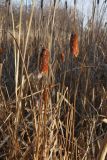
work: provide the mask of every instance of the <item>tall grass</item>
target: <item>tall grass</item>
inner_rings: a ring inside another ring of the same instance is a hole
[[[106,148],[107,113],[106,109],[107,101],[107,57],[106,53],[107,49],[107,29],[104,23],[107,5],[106,1],[102,2],[93,0],[92,9],[88,22],[85,26],[81,12],[77,8],[78,1],[74,1],[74,7],[69,7],[68,1],[65,1],[64,7],[59,0],[49,1],[51,2],[47,4],[42,0],[38,3],[33,0],[31,6],[25,6],[24,1],[21,0],[18,7],[9,3],[5,6],[0,5],[0,159],[9,160],[14,160],[18,159],[23,160],[72,160],[87,160],[106,159]],[[74,41],[71,37],[72,33],[78,37]]]

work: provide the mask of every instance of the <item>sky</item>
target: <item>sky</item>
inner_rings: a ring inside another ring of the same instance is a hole
[[[77,4],[77,6],[76,6],[78,10],[82,13],[83,16],[85,21],[86,21],[86,18],[87,20],[90,16],[91,14],[92,16],[92,6],[93,0],[76,0]],[[68,6],[73,6],[74,0],[67,0],[68,4]],[[104,1],[105,0],[99,0],[99,11],[101,7]],[[26,4],[26,1],[27,1],[27,4],[30,4],[32,1],[33,0],[24,0]],[[66,0],[60,0],[60,3],[64,5],[64,4]],[[20,0],[11,0],[16,3],[22,1]],[[44,0],[45,3],[47,3],[52,0]],[[41,0],[35,0],[35,2],[39,2],[40,5]],[[106,16],[107,18],[107,14],[106,12]]]
[[[78,9],[82,11],[84,8],[84,13],[87,13],[87,9],[88,10],[90,6],[90,2],[93,0],[76,0],[77,1],[77,5]],[[68,6],[72,6],[71,5],[73,6],[73,2],[74,0],[67,0],[68,4]],[[27,4],[30,4],[32,1],[33,0],[24,0],[26,4],[26,1],[27,1]],[[12,0],[13,2],[18,3],[21,1],[19,0]],[[60,3],[63,4],[64,4],[66,0],[60,0]],[[46,2],[49,3],[47,2],[52,0],[50,0],[44,0],[46,4]],[[39,2],[42,0],[35,0],[36,2],[39,1]],[[83,8],[82,9],[82,7],[83,7]]]

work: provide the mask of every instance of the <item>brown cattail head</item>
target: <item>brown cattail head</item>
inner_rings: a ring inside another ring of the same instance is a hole
[[[41,0],[41,9],[43,9],[43,0]]]
[[[3,50],[4,49],[0,48],[0,63],[4,62],[3,61]]]
[[[68,7],[67,3],[67,0],[65,1],[65,5],[66,11]]]
[[[76,5],[76,0],[74,0],[74,5]]]
[[[97,5],[99,5],[99,0],[97,0]]]
[[[61,60],[63,64],[65,60],[65,56],[63,51],[61,54]]]
[[[3,49],[1,47],[0,49],[0,54],[4,53],[3,52]]]
[[[71,35],[70,42],[70,50],[71,54],[73,54],[76,58],[78,56],[79,52],[78,39],[78,34],[73,32]]]
[[[45,105],[48,101],[49,95],[49,89],[45,87],[43,93],[43,98]]]
[[[43,48],[41,53],[40,56],[40,64],[39,69],[41,73],[48,74],[49,66],[49,50],[44,48]]]
[[[56,4],[56,0],[54,0],[54,8]]]

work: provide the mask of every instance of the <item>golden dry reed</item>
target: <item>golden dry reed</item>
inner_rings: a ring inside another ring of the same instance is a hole
[[[41,53],[40,56],[40,64],[39,69],[41,73],[48,74],[49,68],[49,50],[45,48],[43,48]]]
[[[79,51],[78,38],[78,34],[73,32],[71,35],[70,40],[70,50],[71,54],[72,54],[76,57],[78,57]]]

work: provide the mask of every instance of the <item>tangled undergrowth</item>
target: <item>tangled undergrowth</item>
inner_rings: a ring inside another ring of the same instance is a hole
[[[99,19],[96,20],[96,14],[94,11],[86,26],[82,26],[82,19],[80,14],[76,7],[76,3],[74,3],[74,8],[67,8],[67,0],[64,7],[64,8],[56,1],[45,9],[41,0],[41,8],[37,8],[33,3],[31,7],[25,9],[23,3],[20,3],[20,7],[16,9],[9,4],[5,7],[0,9],[1,16],[0,33],[0,159],[5,160],[55,160],[103,160],[106,156],[106,142],[107,120],[107,48],[107,31],[102,19],[102,14],[106,6],[104,2],[102,6],[102,11],[99,15]],[[95,7],[95,0],[92,6]]]

